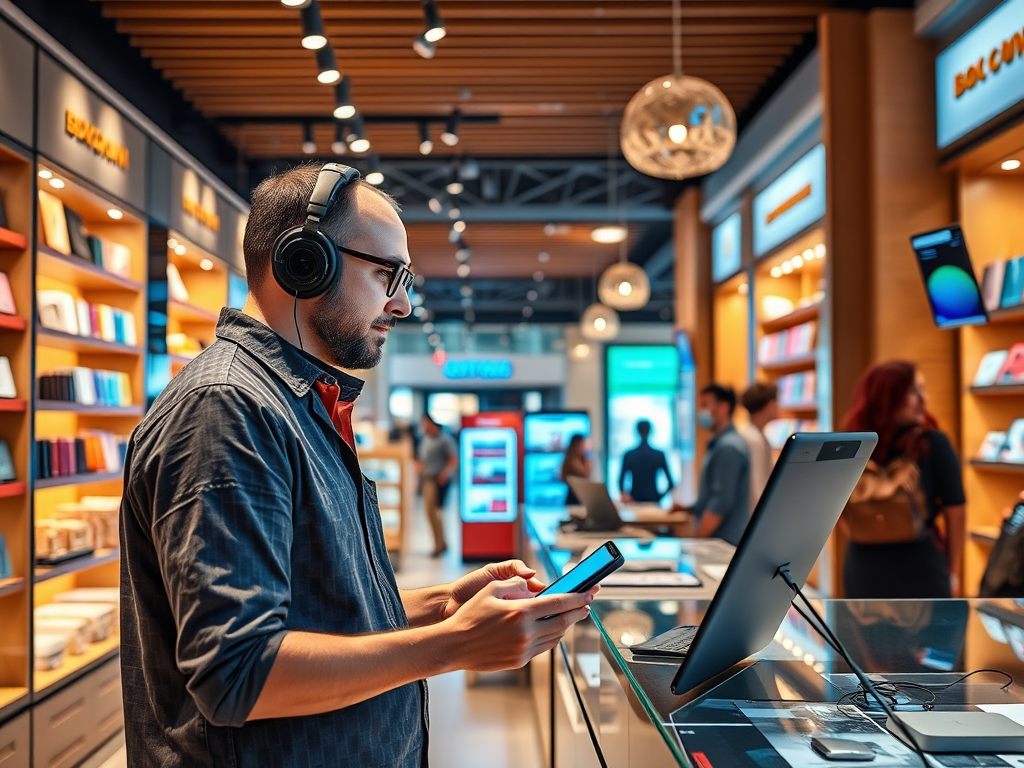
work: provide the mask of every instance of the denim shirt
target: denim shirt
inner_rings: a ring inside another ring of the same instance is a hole
[[[129,765],[138,766],[282,766],[416,767],[426,765],[426,682],[407,684],[357,704],[325,714],[246,722],[267,678],[286,632],[293,630],[348,635],[391,631],[409,626],[384,544],[374,484],[361,474],[355,452],[342,440],[313,385],[317,378],[340,386],[343,399],[354,400],[362,382],[338,371],[320,368],[268,327],[233,309],[222,310],[215,342],[170,382],[133,434],[129,445],[121,520],[121,659]]]

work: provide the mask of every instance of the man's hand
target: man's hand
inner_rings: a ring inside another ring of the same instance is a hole
[[[444,625],[450,627],[455,668],[483,672],[520,668],[536,656],[554,647],[574,624],[589,615],[589,604],[599,588],[580,594],[549,595],[535,598],[526,578],[514,577],[500,581],[492,581],[482,588],[460,608]]]
[[[519,560],[510,560],[499,563],[494,563],[469,573],[450,585],[450,594],[447,600],[442,604],[440,620],[450,618],[466,603],[491,583],[516,578],[523,579],[529,593],[523,596],[528,597],[543,590],[545,585],[536,578],[536,571]]]

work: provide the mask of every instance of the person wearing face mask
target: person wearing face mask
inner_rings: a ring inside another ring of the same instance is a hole
[[[750,454],[746,443],[732,424],[737,396],[732,388],[712,383],[701,390],[697,423],[703,429],[713,433],[707,445],[699,480],[698,497],[691,511],[695,518],[696,529],[695,538],[717,537],[737,546],[750,516]]]

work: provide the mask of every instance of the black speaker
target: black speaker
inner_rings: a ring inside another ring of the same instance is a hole
[[[307,218],[303,224],[283,232],[273,244],[272,271],[279,285],[290,295],[300,299],[314,298],[327,292],[336,284],[341,274],[342,266],[340,254],[335,243],[320,230],[320,223],[340,189],[361,178],[358,170],[341,164],[329,163],[322,167],[307,206]]]

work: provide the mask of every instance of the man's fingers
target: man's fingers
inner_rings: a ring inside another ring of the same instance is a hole
[[[500,580],[518,576],[527,579],[536,575],[536,571],[528,566],[520,560],[509,560],[487,566],[487,570],[496,580]]]
[[[490,592],[492,596],[503,599],[518,599],[531,597],[532,595],[528,588],[526,580],[517,576],[498,581],[492,582],[487,588]]]
[[[550,615],[559,614],[578,609],[589,604],[593,599],[593,595],[588,592],[578,594],[574,593],[568,594],[538,596],[531,601],[531,613],[539,618]]]

